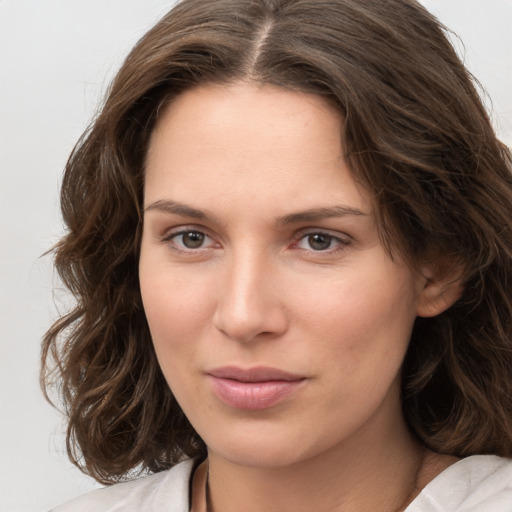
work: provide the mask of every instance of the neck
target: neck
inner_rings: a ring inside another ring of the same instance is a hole
[[[358,512],[362,510],[378,510],[383,512],[403,510],[419,491],[419,481],[427,450],[417,443],[403,422],[399,425],[394,424],[384,431],[374,432],[366,439],[347,440],[323,453],[285,466],[262,467],[246,466],[228,461],[213,452],[209,453],[210,475],[210,512],[231,512],[242,510],[250,512],[293,510],[297,512],[324,511]]]

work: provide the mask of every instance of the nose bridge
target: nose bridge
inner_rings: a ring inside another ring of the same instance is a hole
[[[264,250],[247,243],[237,250],[232,252],[228,258],[222,282],[220,286],[218,304],[215,318],[216,326],[229,337],[241,341],[250,341],[260,334],[277,334],[285,328],[285,319],[280,307],[276,291],[275,274],[276,270],[271,258]]]

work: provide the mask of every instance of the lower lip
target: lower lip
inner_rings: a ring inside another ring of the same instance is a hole
[[[269,408],[281,402],[299,388],[305,379],[290,381],[277,380],[260,382],[245,382],[224,378],[209,376],[210,381],[214,392],[220,400],[231,407],[240,409],[259,410]]]

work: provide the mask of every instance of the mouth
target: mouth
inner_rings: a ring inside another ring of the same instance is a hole
[[[306,379],[306,377],[290,373],[279,369],[267,367],[258,367],[245,369],[232,366],[212,369],[206,373],[214,393],[224,404],[237,409],[258,410],[273,407],[284,400],[300,388]]]

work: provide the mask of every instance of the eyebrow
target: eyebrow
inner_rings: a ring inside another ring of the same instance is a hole
[[[317,221],[322,219],[342,217],[350,215],[361,216],[368,215],[357,208],[342,205],[322,208],[316,208],[288,214],[278,218],[276,222],[277,225],[285,225],[303,222]]]
[[[176,201],[166,200],[158,200],[148,205],[144,210],[145,212],[154,210],[166,213],[179,215],[202,220],[215,219],[214,215],[206,210],[200,210]]]
[[[348,216],[363,216],[368,215],[359,209],[353,207],[341,205],[336,205],[331,207],[315,208],[288,214],[277,218],[275,222],[277,226],[282,226],[304,222],[316,221],[329,218],[334,218]],[[144,210],[145,212],[154,210],[170,214],[175,214],[201,220],[209,220],[219,222],[217,218],[209,211],[197,209],[180,202],[169,200],[158,200],[148,205]]]

